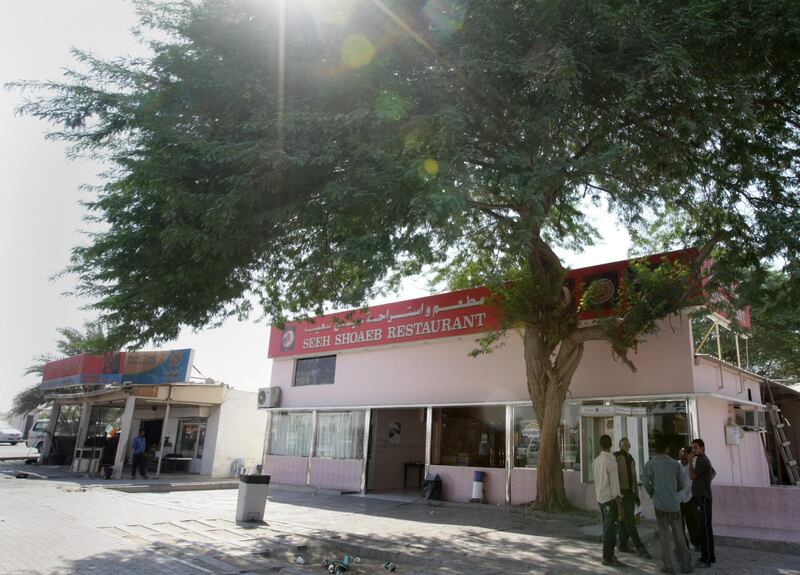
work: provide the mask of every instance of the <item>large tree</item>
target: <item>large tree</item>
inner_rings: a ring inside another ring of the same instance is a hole
[[[797,271],[800,224],[796,183],[800,93],[800,4],[794,1],[688,0],[683,2],[595,0],[392,0],[304,1],[188,0],[174,3],[139,2],[141,26],[136,32],[152,51],[148,58],[103,61],[78,50],[78,65],[63,81],[28,85],[48,91],[22,105],[22,111],[61,126],[53,136],[72,142],[75,151],[111,162],[107,181],[87,204],[90,215],[108,226],[74,251],[72,268],[119,343],[172,339],[183,325],[200,328],[233,314],[246,314],[256,300],[277,321],[334,306],[357,306],[404,275],[434,264],[454,283],[483,283],[496,288],[508,327],[523,331],[528,388],[542,431],[537,500],[546,509],[567,505],[556,438],[563,402],[587,340],[607,340],[620,358],[663,318],[685,306],[697,288],[686,283],[709,254],[717,261],[708,285],[757,282],[769,262],[781,261],[785,273]],[[562,290],[566,270],[554,247],[583,248],[597,236],[585,217],[590,204],[603,205],[626,226],[643,234],[649,226],[670,226],[674,242],[699,248],[692,265],[641,266],[618,318],[583,325]],[[482,341],[488,347],[502,332]]]

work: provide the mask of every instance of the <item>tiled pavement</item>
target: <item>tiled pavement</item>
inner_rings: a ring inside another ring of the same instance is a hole
[[[0,474],[0,574],[58,574],[65,573],[126,575],[139,573],[193,575],[213,573],[280,573],[288,575],[326,573],[320,564],[323,558],[333,559],[347,551],[363,559],[350,574],[384,573],[383,562],[389,558],[398,563],[398,573],[537,573],[541,574],[614,573],[598,565],[599,546],[580,536],[580,530],[595,521],[588,515],[551,518],[525,516],[494,509],[435,506],[343,496],[321,495],[272,490],[267,509],[267,525],[247,528],[232,522],[236,499],[236,490],[159,493],[124,493],[62,481],[16,480]],[[800,575],[800,556],[720,546],[714,572],[735,575]],[[658,562],[623,557],[630,565],[624,573],[657,573]],[[303,556],[305,565],[295,563],[297,556]]]

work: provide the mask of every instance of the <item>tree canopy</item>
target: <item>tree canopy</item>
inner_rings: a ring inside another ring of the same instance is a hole
[[[75,152],[108,158],[114,169],[87,208],[109,228],[75,250],[72,269],[111,325],[113,338],[140,343],[174,337],[182,325],[201,327],[233,313],[248,311],[254,294],[275,318],[290,312],[319,311],[324,303],[359,306],[385,281],[435,262],[480,263],[486,281],[519,267],[545,272],[553,244],[579,248],[593,241],[581,201],[607,201],[613,213],[632,230],[662,223],[680,231],[677,241],[690,246],[716,240],[721,270],[761,269],[776,256],[796,270],[799,231],[797,214],[798,6],[793,2],[661,2],[455,1],[438,4],[404,1],[288,2],[282,26],[278,3],[215,0],[207,2],[139,3],[141,37],[152,49],[151,58],[104,61],[76,50],[79,66],[61,82],[32,84],[49,91],[21,108],[63,127],[52,136],[72,142]]]
[[[109,326],[112,341],[137,344],[174,338],[182,325],[199,328],[234,314],[246,314],[256,300],[276,322],[290,315],[320,313],[325,306],[358,306],[405,275],[434,265],[450,279],[504,287],[506,315],[524,330],[528,387],[543,430],[538,482],[540,496],[560,470],[553,430],[585,340],[608,339],[620,357],[662,318],[686,305],[685,270],[650,271],[642,265],[639,298],[622,317],[601,326],[581,326],[561,294],[565,270],[553,247],[583,248],[597,237],[586,217],[587,205],[603,205],[637,237],[668,237],[673,244],[699,247],[699,261],[712,254],[717,262],[708,280],[749,292],[777,261],[797,286],[800,239],[797,184],[800,89],[800,4],[790,0],[745,1],[487,0],[370,0],[273,2],[238,0],[137,2],[142,24],[136,33],[150,47],[151,57],[105,61],[76,50],[78,65],[63,81],[26,84],[46,91],[23,105],[22,111],[60,126],[53,136],[72,143],[74,152],[106,159],[112,166],[105,183],[87,203],[89,214],[107,226],[74,251],[71,268]]]

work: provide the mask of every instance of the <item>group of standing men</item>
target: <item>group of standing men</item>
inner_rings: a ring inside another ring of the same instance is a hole
[[[670,443],[662,437],[656,441],[656,454],[645,466],[642,482],[655,507],[663,566],[661,573],[676,573],[675,560],[683,573],[693,572],[689,543],[701,554],[696,567],[709,567],[716,561],[712,525],[712,504],[711,481],[716,474],[706,454],[703,439],[697,439],[680,451],[680,462],[670,456]],[[620,450],[611,454],[612,440],[607,434],[600,437],[601,452],[593,464],[596,493],[603,520],[603,565],[624,567],[614,554],[619,534],[619,551],[637,553],[646,559],[652,557],[638,535],[634,511],[639,504],[639,484],[635,461],[630,454],[630,441],[623,437],[619,443]],[[690,535],[686,538],[684,524]]]

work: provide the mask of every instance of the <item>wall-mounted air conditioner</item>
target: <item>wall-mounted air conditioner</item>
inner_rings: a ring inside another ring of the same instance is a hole
[[[265,387],[259,389],[257,400],[257,407],[260,409],[275,408],[280,406],[281,398],[281,387]]]
[[[764,411],[756,409],[750,410],[739,408],[734,408],[735,420],[735,424],[747,431],[762,431],[766,429],[766,414]]]

